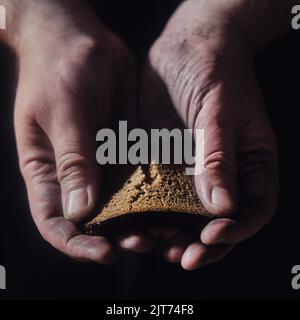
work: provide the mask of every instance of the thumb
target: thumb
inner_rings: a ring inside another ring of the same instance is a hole
[[[235,212],[237,206],[236,169],[236,156],[235,147],[236,141],[233,126],[222,124],[222,121],[214,119],[215,120],[206,121],[207,125],[204,125],[204,172],[195,176],[195,183],[197,192],[204,206],[210,213],[219,217],[231,215]]]
[[[84,110],[75,109],[73,112],[63,111],[53,124],[51,130],[50,139],[54,150],[57,173],[57,177],[61,187],[63,213],[65,218],[73,222],[78,222],[88,217],[96,207],[98,202],[99,180],[99,168],[98,168],[95,155],[96,149],[95,133],[92,128],[91,121],[88,116],[85,115]]]

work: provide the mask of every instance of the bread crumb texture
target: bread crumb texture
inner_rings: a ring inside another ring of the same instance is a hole
[[[111,198],[100,213],[90,222],[86,226],[87,228],[93,225],[101,223],[109,219],[118,217],[129,213],[158,212],[169,212],[197,214],[210,217],[209,213],[205,209],[200,201],[195,189],[193,182],[193,177],[185,174],[184,168],[166,165],[156,164],[152,163],[150,166],[138,167],[120,190],[115,194]]]

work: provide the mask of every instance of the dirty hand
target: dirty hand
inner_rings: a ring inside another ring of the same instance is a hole
[[[12,26],[8,26],[8,33],[4,39],[16,52],[19,65],[18,85],[15,106],[15,128],[21,172],[25,179],[31,209],[34,220],[43,237],[56,248],[72,258],[83,261],[93,261],[106,264],[114,260],[116,248],[104,237],[83,235],[75,224],[88,218],[96,207],[101,196],[101,178],[96,160],[96,132],[106,125],[111,113],[121,112],[127,114],[126,106],[134,107],[134,65],[131,55],[119,38],[105,28],[88,8],[80,1],[40,1],[34,0],[24,1],[16,0],[5,3]],[[114,239],[121,248],[140,252],[150,248],[150,238],[139,233],[134,233]]]
[[[195,177],[195,185],[198,194],[206,209],[216,218],[195,236],[179,231],[176,236],[168,231],[167,237],[172,237],[166,245],[164,255],[169,262],[180,262],[184,269],[191,270],[220,259],[228,253],[234,245],[252,236],[270,221],[276,207],[278,187],[277,148],[275,139],[255,76],[251,60],[251,51],[245,36],[235,24],[228,17],[227,6],[230,1],[212,1],[208,2],[188,0],[184,2],[174,14],[162,34],[154,44],[149,53],[148,63],[145,69],[142,101],[143,117],[154,120],[152,127],[162,126],[170,127],[171,114],[177,113],[188,128],[194,129],[204,129],[204,173]],[[244,1],[232,1],[236,4]]]

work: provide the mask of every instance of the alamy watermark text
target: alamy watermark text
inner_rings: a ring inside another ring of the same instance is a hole
[[[186,165],[186,175],[200,175],[204,169],[204,129],[197,129],[193,131],[190,129],[180,129],[176,128],[171,130],[165,129],[151,129],[150,132],[140,128],[136,128],[128,132],[127,121],[119,121],[118,133],[111,129],[105,128],[98,131],[96,141],[102,143],[97,150],[96,157],[97,161],[100,165],[111,164],[130,164],[134,165],[143,164],[149,164],[153,162],[160,164],[167,164]]]

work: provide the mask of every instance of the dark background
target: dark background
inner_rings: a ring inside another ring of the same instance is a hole
[[[280,39],[258,54],[256,58],[257,73],[273,125],[279,140],[281,163],[281,183],[280,204],[272,223],[256,236],[241,244],[227,257],[218,263],[194,272],[183,271],[178,265],[171,265],[164,261],[159,250],[138,257],[131,254],[124,254],[113,267],[77,263],[59,253],[43,240],[33,224],[28,207],[24,185],[19,173],[13,129],[13,115],[14,71],[9,65],[11,59],[3,47],[0,51],[0,218],[0,263],[7,268],[7,291],[0,291],[0,298],[141,298],[192,298],[196,299],[213,298],[300,298],[300,293],[291,288],[291,267],[300,263],[299,247],[300,243],[299,181],[298,132],[299,128],[298,113],[300,95],[298,74],[300,74],[300,32],[291,31],[288,35]],[[100,5],[95,1],[91,1],[105,22],[124,38],[141,63],[147,49],[158,34],[179,1],[140,1],[136,0],[122,1],[105,1]]]

